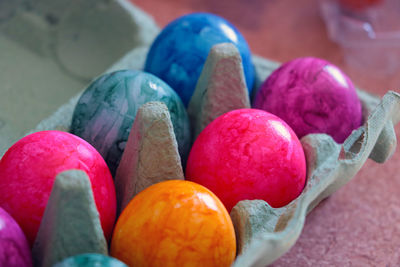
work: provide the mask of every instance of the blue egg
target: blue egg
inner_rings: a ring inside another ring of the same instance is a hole
[[[247,43],[244,38],[234,26],[223,18],[212,14],[204,13],[195,13],[180,17],[169,24],[163,30],[158,36],[152,45],[147,56],[145,67],[145,71],[149,72],[159,77],[171,86],[181,98],[186,107],[190,100],[201,72],[210,50],[215,44],[228,42],[235,44],[241,54],[246,82],[250,94],[251,93],[254,81],[254,67],[252,63],[250,50]]]

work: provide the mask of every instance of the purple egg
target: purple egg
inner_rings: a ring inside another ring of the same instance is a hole
[[[32,258],[30,248],[27,240],[21,229],[14,219],[4,210],[0,206],[0,266],[15,267],[29,267],[33,266],[32,262]]]
[[[353,130],[358,128],[362,123],[362,108],[354,87],[351,81],[339,68],[324,60],[316,58],[307,57],[295,59],[284,64],[270,75],[267,79],[261,86],[254,100],[254,108],[262,109],[278,116],[291,126],[299,138],[311,133],[324,133],[330,135],[338,143],[342,143],[350,135]]]

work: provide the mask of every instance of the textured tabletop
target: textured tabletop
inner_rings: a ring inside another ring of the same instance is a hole
[[[322,203],[309,214],[302,234],[294,247],[286,254],[273,264],[273,266],[400,266],[400,260],[400,204],[400,151],[398,147],[392,158],[383,165],[369,160],[352,181]],[[253,52],[266,58],[282,62],[301,56],[314,56],[327,59],[341,68],[347,73],[356,85],[371,93],[381,96],[389,90],[400,92],[400,75],[386,76],[351,68],[344,63],[342,51],[339,46],[329,40],[322,19],[320,18],[317,0],[300,0],[296,1],[286,0],[252,0],[248,1],[240,0],[168,0],[131,0],[137,5],[152,15],[160,26],[164,26],[174,18],[189,12],[204,11],[216,13],[231,21],[240,30],[247,40]],[[400,139],[400,125],[396,126],[397,139]]]

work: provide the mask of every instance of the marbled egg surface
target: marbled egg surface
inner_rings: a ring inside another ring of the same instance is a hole
[[[336,142],[341,143],[350,135],[353,130],[358,128],[362,123],[362,106],[352,82],[340,69],[326,61],[321,59],[308,57],[310,58],[299,58],[288,62],[272,73],[262,85],[258,92],[254,101],[254,107],[267,111],[276,115],[285,121],[295,132],[299,138],[311,133],[324,133],[332,136]]]
[[[87,253],[89,254],[82,254],[70,257],[60,262],[53,266],[54,267],[127,267],[127,265],[118,260],[114,258],[99,254]]]
[[[137,112],[142,104],[152,101],[159,101],[164,103],[168,107],[175,133],[181,158],[184,162],[190,149],[191,142],[189,120],[185,108],[177,94],[163,81],[151,74],[139,71],[129,70],[123,70],[103,75],[93,82],[85,91],[81,97],[74,111],[71,128],[71,132],[86,140],[98,150],[105,160],[111,172],[114,176],[126,145],[127,140]]]
[[[304,152],[300,142],[294,132],[286,123],[276,116],[264,111],[255,109],[239,109],[227,113],[219,117],[212,122],[200,133],[191,150],[186,167],[186,179],[200,184],[208,188],[219,197],[229,212],[239,201],[244,200],[263,199],[273,207],[281,207],[286,205],[297,197],[303,190],[306,178],[306,165]]]
[[[171,180],[150,186],[132,199],[119,218],[114,231],[111,247],[111,255],[132,266],[216,266],[220,267],[231,266],[235,258],[236,252],[236,242],[234,228],[230,217],[221,201],[211,192],[203,186],[188,181],[176,180]]]
[[[0,207],[0,266],[15,267],[31,267],[33,266],[31,253],[29,245],[27,240],[23,232],[17,223],[5,210]]]
[[[247,43],[244,38],[240,33],[231,23],[220,17],[212,14],[204,13],[195,13],[180,17],[166,26],[158,36],[152,45],[146,59],[145,70],[159,77],[169,84],[178,94],[182,99],[183,103],[187,106],[190,100],[203,67],[211,47],[216,44],[229,42],[235,44],[241,54],[247,86],[250,93],[252,89],[254,80],[254,67],[251,60],[251,54]]]
[[[31,245],[34,241],[57,174],[66,170],[76,169],[86,171],[92,186],[94,198],[100,217],[101,224],[106,238],[110,239],[116,216],[116,197],[114,183],[109,170],[103,158],[91,145],[82,139],[69,133],[58,131],[43,131],[28,135],[11,146],[0,161],[0,204],[20,225]]]

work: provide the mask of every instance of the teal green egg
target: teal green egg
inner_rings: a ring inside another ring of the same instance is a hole
[[[70,131],[88,142],[98,150],[105,160],[111,172],[114,176],[126,145],[127,140],[137,112],[141,105],[151,101],[159,101],[164,103],[168,108],[170,113],[175,135],[177,140],[178,148],[182,161],[185,162],[190,148],[191,141],[189,119],[185,108],[179,96],[165,82],[153,75],[142,71],[126,70],[122,70],[111,73],[102,75],[89,85],[79,100],[74,111]]]
[[[114,258],[110,257],[100,254],[82,254],[78,255],[67,258],[60,262],[54,265],[53,267],[128,267],[127,265],[120,261]]]

